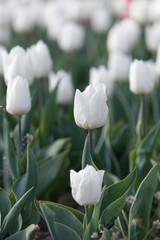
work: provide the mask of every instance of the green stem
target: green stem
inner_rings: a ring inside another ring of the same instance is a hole
[[[143,95],[141,96],[142,106],[142,125],[141,136],[143,137],[145,134],[145,132],[146,128],[145,130],[146,120],[145,116],[146,114],[146,100],[145,95]]]
[[[38,82],[38,86],[39,100],[40,105],[43,106],[44,104],[45,95],[44,92],[44,88],[43,79],[39,79]]]
[[[92,130],[88,130],[89,138],[89,145],[91,158],[93,159],[93,139]]]
[[[18,151],[19,161],[21,161],[21,141],[22,137],[21,134],[22,136],[21,131],[21,116],[18,116],[18,135],[19,143],[19,147]]]
[[[86,205],[83,207],[85,208],[86,222],[86,228],[88,226],[89,222],[89,217],[88,206]]]

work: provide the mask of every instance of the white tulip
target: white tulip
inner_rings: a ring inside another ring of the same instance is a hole
[[[130,19],[124,19],[124,20],[117,23],[111,28],[108,34],[107,40],[106,45],[107,43],[107,49],[110,51],[117,51],[130,52],[133,48],[138,42],[140,37],[141,32],[140,27],[136,22]]]
[[[87,165],[84,169],[79,171],[78,173],[73,170],[70,171],[70,183],[71,185],[72,195],[74,199],[79,205],[83,205],[85,206],[90,205],[94,205],[98,203],[100,199],[101,195],[101,191],[104,173],[106,171],[102,170],[96,171],[94,167],[90,165]]]
[[[106,92],[107,98],[110,98],[112,94],[114,88],[114,84],[113,77],[111,71],[106,68],[106,67],[102,65],[103,66],[99,66],[99,68],[92,67],[90,70],[89,77],[89,83],[94,85],[101,84],[105,84],[106,86]]]
[[[154,86],[154,81],[149,69],[144,61],[140,60],[135,60],[131,63],[130,67],[129,80],[130,85],[130,89],[133,93],[138,94],[146,94],[151,92]]]
[[[29,7],[27,6],[18,6],[13,13],[13,20],[12,18],[13,30],[14,28],[15,32],[22,33],[28,33],[32,32],[33,29],[35,24],[35,19],[33,13]]]
[[[63,25],[60,33],[57,40],[58,42],[59,47],[64,51],[67,52],[73,52],[78,50],[82,48],[83,44],[84,44],[85,32],[84,28],[80,25],[76,23],[72,22],[67,22],[67,23]]]
[[[104,84],[100,84],[96,86],[90,85],[86,87],[85,91],[81,92],[77,89],[75,94],[74,105],[74,116],[76,124],[80,127],[86,129],[93,129],[98,128],[102,126],[106,123],[108,115],[108,107],[106,103],[107,99],[106,94],[106,88]]]
[[[9,80],[14,78],[18,75],[28,80],[29,85],[31,85],[33,81],[33,72],[30,55],[28,51],[25,51],[22,47],[18,46],[17,46],[13,48],[12,49],[9,54],[7,52],[3,52],[3,69],[4,77],[6,85],[8,84]]]
[[[34,76],[37,78],[42,78],[48,76],[48,75],[52,68],[52,61],[49,50],[48,46],[41,40],[36,43],[36,44],[31,46],[29,49],[30,54],[32,62]]]
[[[147,26],[145,29],[145,40],[147,48],[152,52],[156,52],[160,42],[160,21],[156,22],[152,25],[151,26]]]
[[[109,12],[105,9],[96,9],[98,10],[94,9],[96,10],[92,12],[91,19],[91,26],[93,30],[97,33],[106,33],[111,23],[111,16]]]
[[[122,52],[118,51],[114,51],[109,54],[108,64],[108,68],[111,70],[114,81],[121,82],[127,81],[129,77],[129,72],[130,64],[132,60],[131,56]]]
[[[146,61],[147,68],[148,67],[153,79],[154,83],[157,83],[158,81],[158,75],[156,67],[156,63],[154,62],[152,61],[154,60],[150,60]]]
[[[149,1],[147,0],[135,0],[130,3],[129,12],[130,17],[141,24],[146,24],[148,21],[149,3]]]
[[[19,76],[18,75],[15,79],[11,79],[8,84],[7,89],[6,109],[10,114],[11,114],[20,116],[29,112],[31,108],[31,101],[29,87],[28,82],[26,79]]]
[[[73,101],[74,93],[74,89],[71,74],[62,70],[59,70],[56,74],[53,72],[52,71],[49,75],[49,90],[51,91],[56,88],[57,84],[58,84],[57,94],[57,98],[56,100],[57,104],[63,105],[71,103]]]

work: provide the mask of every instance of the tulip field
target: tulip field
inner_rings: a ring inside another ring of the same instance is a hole
[[[34,0],[1,0],[0,5],[0,240],[160,240],[160,83],[160,0]]]

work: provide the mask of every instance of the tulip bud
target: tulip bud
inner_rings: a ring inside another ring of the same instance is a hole
[[[144,61],[140,60],[135,60],[131,63],[130,68],[129,79],[130,85],[130,89],[133,93],[138,94],[146,94],[151,92],[154,86],[154,81],[152,75],[149,70],[149,69]]]
[[[69,22],[63,25],[60,33],[57,40],[58,42],[59,47],[64,51],[67,52],[73,52],[78,50],[82,48],[84,41],[85,33],[84,28],[80,25],[73,22]]]
[[[32,62],[34,76],[37,78],[47,77],[46,76],[48,75],[52,68],[52,60],[49,51],[48,46],[41,40],[37,42],[37,44],[31,46],[29,50]]]
[[[109,54],[108,65],[109,68],[112,73],[114,81],[119,82],[123,82],[128,80],[129,76],[129,69],[131,61],[132,60],[130,55],[124,53],[119,51],[114,51]]]
[[[136,22],[130,19],[126,19],[124,20],[119,22],[114,25],[110,30],[108,34],[107,40],[106,45],[107,43],[107,49],[110,51],[121,51],[126,53],[131,51],[136,44],[138,43],[140,36],[141,32],[140,27]]]
[[[143,24],[147,23],[148,19],[149,5],[149,4],[148,0],[143,0],[139,1],[132,1],[129,8],[129,13],[130,17],[141,24]]]
[[[96,33],[101,34],[106,33],[111,23],[111,16],[109,12],[105,9],[101,8],[102,9],[98,8],[100,9],[94,9],[94,10],[91,15],[91,26]]]
[[[148,49],[149,51],[150,49],[150,51],[155,53],[156,52],[160,42],[160,22],[155,22],[153,25],[149,26],[148,25],[145,29],[145,39],[146,45]]]
[[[93,129],[98,128],[102,126],[106,123],[108,115],[108,107],[106,103],[107,98],[106,95],[106,88],[104,84],[100,84],[96,86],[92,85],[90,85],[84,90],[86,91],[80,92],[77,88],[74,101],[74,116],[76,124],[80,127],[86,129]]]
[[[101,66],[98,68],[92,68],[90,69],[89,80],[90,84],[96,85],[99,84],[105,84],[106,88],[106,92],[107,98],[110,98],[112,94],[114,86],[113,78],[112,75],[111,71],[106,68],[104,67],[106,66]]]
[[[71,103],[73,99],[74,95],[74,89],[71,74],[66,72],[62,70],[59,70],[56,74],[52,72],[49,75],[49,90],[52,91],[57,85],[58,83],[57,98],[56,100],[57,104],[63,105]]]
[[[28,81],[19,76],[18,76],[14,79],[10,79],[10,80],[7,87],[7,93],[6,106],[6,110],[11,114],[20,116],[29,112],[31,108],[31,101],[29,88]]]
[[[28,81],[29,85],[31,85],[33,81],[33,72],[32,68],[31,59],[28,51],[25,51],[22,47],[18,46],[17,46],[13,48],[12,49],[9,54],[6,52],[3,53],[3,69],[4,77],[6,85],[7,85],[10,79],[14,79],[18,75],[22,77],[22,78],[26,78]]]
[[[94,167],[90,165],[87,165],[84,169],[79,171],[78,173],[73,170],[70,171],[70,181],[72,193],[72,195],[75,201],[80,205],[94,205],[98,203],[100,199],[101,195],[101,190],[104,173],[106,171],[102,170],[96,171]]]

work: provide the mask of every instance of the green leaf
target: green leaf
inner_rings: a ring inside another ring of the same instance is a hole
[[[41,147],[47,145],[48,141],[51,131],[54,120],[54,116],[57,116],[56,96],[57,94],[57,86],[49,95],[46,102],[44,109],[42,109],[42,113],[40,125],[40,143]]]
[[[18,160],[14,149],[13,144],[11,140],[11,138],[9,134],[8,124],[6,120],[7,119],[4,119],[3,124],[4,141],[4,153],[7,161],[9,165],[9,167],[11,171],[13,179],[17,179],[19,175]]]
[[[137,172],[138,178],[140,181],[143,180],[146,175],[151,168],[152,166],[150,160],[152,156],[152,154],[154,150],[158,139],[160,134],[160,120],[149,132],[143,139],[140,143],[137,149],[137,155],[136,160]]]
[[[34,191],[32,193],[32,199],[34,199],[34,195],[37,187],[38,182],[37,169],[36,160],[34,155],[31,149],[30,150],[30,146],[28,146],[27,151],[27,166],[26,173],[17,180],[13,186],[13,189],[16,194],[18,197],[19,198],[29,189],[33,186],[34,186]]]
[[[71,139],[67,138],[62,138],[64,139],[59,139],[54,142],[50,145],[44,148],[38,152],[37,158],[38,160],[40,159],[49,158],[55,156],[64,149],[67,143],[69,143],[69,140]]]
[[[77,219],[79,219],[80,222],[83,223],[84,214],[81,212],[73,208],[69,207],[68,206],[57,203],[45,201],[42,202],[47,205],[49,204],[54,205],[56,205],[62,207],[68,210],[74,214]]]
[[[145,236],[146,233],[148,229],[147,229],[149,225],[149,219],[151,211],[153,196],[155,192],[157,184],[157,165],[155,165],[150,171],[141,183],[136,193],[134,202],[133,203],[130,210],[129,217],[129,240],[142,240]]]
[[[100,240],[110,240],[110,237],[108,229],[104,228],[103,231],[102,238],[101,236]]]
[[[72,229],[81,237],[82,237],[83,232],[83,228],[82,224],[73,213],[64,207],[62,206],[64,205],[59,205],[55,203],[49,202],[45,203],[45,204],[48,208],[54,212],[55,216],[55,222],[57,222],[63,224]],[[44,203],[40,202],[38,203],[37,201],[37,204],[42,205],[42,209],[44,205]],[[40,208],[41,210],[41,205]]]
[[[49,207],[44,204],[40,204],[40,210],[42,215],[46,222],[51,235],[55,240],[81,240],[81,239],[75,231],[71,228],[61,223],[56,222],[56,215]]]
[[[7,214],[10,210],[11,206],[9,199],[6,193],[3,189],[0,188],[0,208],[1,218],[1,222],[3,222],[3,220]]]
[[[67,159],[68,151],[65,151],[61,153],[53,157],[52,157],[42,160],[38,162],[38,181],[37,196],[39,197],[43,195],[53,183],[53,182],[59,174],[64,163]]]
[[[24,194],[12,208],[8,213],[4,219],[3,223],[2,224],[1,230],[2,238],[3,238],[7,235],[10,230],[14,225],[17,220],[17,219],[23,208],[23,207],[27,200],[29,198],[33,191],[33,188],[32,188]]]
[[[18,232],[7,238],[4,240],[30,240],[30,236],[33,231],[34,231],[35,227],[35,225],[33,224],[31,225],[25,229],[19,232]]]
[[[124,179],[117,183],[110,186],[105,189],[104,196],[102,201],[101,210],[101,214],[103,210],[119,198],[123,196],[126,192],[127,191],[132,187],[136,178],[136,169],[135,169]]]

